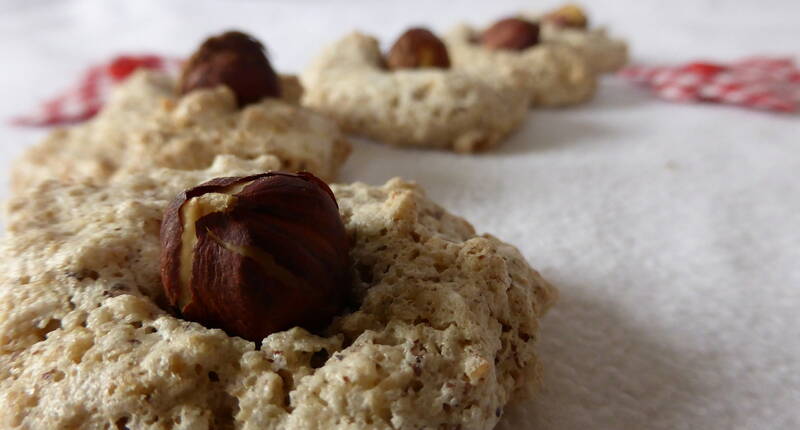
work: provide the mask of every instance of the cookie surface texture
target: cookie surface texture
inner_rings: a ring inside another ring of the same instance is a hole
[[[595,76],[583,56],[574,49],[563,44],[541,43],[520,51],[510,50],[489,50],[477,42],[481,31],[463,24],[452,29],[445,37],[454,67],[482,78],[498,86],[508,86],[529,95],[531,106],[563,106],[577,104],[587,101],[594,95],[597,85]]]
[[[623,40],[610,35],[607,28],[601,26],[587,29],[565,27],[543,19],[543,14],[539,12],[523,12],[521,18],[541,22],[541,37],[546,42],[563,44],[574,48],[587,62],[594,73],[599,74],[616,72],[629,62],[628,44]]]
[[[385,69],[378,41],[372,37],[358,33],[352,33],[325,49],[300,77],[305,89],[303,100],[304,104],[333,118],[348,132],[389,144],[447,149],[465,153],[480,151],[495,146],[520,125],[526,113],[526,95],[507,89],[498,89],[470,75],[457,70],[431,68],[391,70]]]
[[[320,333],[312,334],[300,327],[268,336],[258,350],[255,344],[175,317],[164,310],[158,270],[159,226],[163,210],[178,192],[213,177],[247,174],[272,169],[283,162],[269,155],[246,161],[228,155],[217,157],[210,167],[198,171],[162,169],[112,179],[106,185],[40,183],[27,195],[11,199],[0,276],[0,425],[5,428],[267,429],[434,428],[490,429],[499,421],[503,408],[518,388],[536,384],[538,320],[555,299],[555,290],[532,269],[516,249],[489,235],[477,235],[470,224],[430,201],[418,186],[396,179],[377,187],[358,183],[332,186],[352,247],[354,305]]]

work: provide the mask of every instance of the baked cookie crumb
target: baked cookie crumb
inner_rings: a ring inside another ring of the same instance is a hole
[[[583,27],[575,27],[567,25],[562,25],[550,19],[545,19],[547,15],[540,12],[524,12],[520,14],[523,19],[540,22],[541,28],[541,37],[544,42],[561,44],[572,47],[584,58],[592,71],[596,74],[612,73],[617,71],[627,64],[629,55],[627,43],[623,40],[611,36],[606,28],[601,26],[585,28],[590,24],[584,20]],[[586,13],[578,7],[573,5],[564,6],[579,12],[586,21]]]
[[[470,224],[429,200],[418,186],[395,178],[379,187],[362,184],[332,185],[352,247],[353,306],[319,334],[297,328],[269,335],[258,350],[254,343],[177,318],[164,310],[158,270],[159,224],[164,208],[179,191],[216,176],[242,175],[276,168],[281,162],[273,156],[243,161],[230,155],[217,157],[210,167],[199,171],[162,169],[112,178],[107,185],[40,183],[26,196],[11,199],[0,276],[0,400],[0,427],[49,428],[272,428],[276,429],[343,428],[492,428],[501,417],[497,413],[519,387],[533,382],[525,377],[536,373],[538,320],[555,299],[555,290],[532,269],[515,248],[489,235],[477,235]]]
[[[301,76],[305,92],[303,99],[304,104],[333,118],[348,132],[390,144],[447,149],[463,153],[482,151],[498,144],[521,123],[526,112],[527,95],[507,89],[497,88],[458,70],[433,68],[390,70],[385,69],[378,42],[375,38],[359,33],[352,33],[325,49],[321,54]]]
[[[43,180],[52,178],[75,182],[89,182],[102,185],[116,177],[144,170],[161,167],[186,170],[207,168],[218,154],[231,154],[249,160],[268,153],[280,159],[280,170],[308,170],[329,181],[335,179],[340,167],[349,156],[350,144],[333,121],[296,105],[303,90],[295,78],[282,76],[285,99],[266,99],[239,109],[233,94],[227,87],[196,90],[179,99],[174,93],[175,81],[165,74],[149,71],[138,71],[116,90],[107,106],[93,119],[84,124],[57,130],[42,142],[30,148],[14,165],[12,173],[12,192],[16,193]]]
[[[461,24],[452,29],[445,37],[455,68],[479,77],[496,86],[513,87],[516,91],[528,94],[531,106],[563,106],[581,103],[591,99],[596,89],[596,78],[583,57],[574,49],[563,44],[541,43],[523,50],[489,50],[476,42],[481,32],[465,24]]]

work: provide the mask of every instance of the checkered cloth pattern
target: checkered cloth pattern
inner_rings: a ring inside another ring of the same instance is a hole
[[[726,65],[707,62],[695,62],[683,66],[667,67],[629,66],[620,71],[619,75],[632,81],[649,87],[660,97],[668,100],[680,102],[709,102],[731,104],[756,109],[783,112],[796,112],[800,107],[800,69],[791,58],[777,58],[753,57]]]
[[[51,99],[44,102],[38,110],[31,114],[12,119],[12,124],[24,126],[47,126],[62,125],[80,122],[93,117],[102,107],[107,100],[113,88],[124,80],[137,69],[142,68],[164,71],[170,73],[178,73],[182,60],[154,55],[125,55],[116,57],[106,64],[97,65],[89,68],[75,85]]]

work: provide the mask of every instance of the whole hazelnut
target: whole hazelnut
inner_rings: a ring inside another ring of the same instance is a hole
[[[440,68],[450,68],[450,61],[447,49],[445,45],[438,37],[428,30],[423,28],[411,28],[401,35],[390,49],[386,57],[386,64],[388,68],[392,70],[410,68],[421,68],[425,67]]]
[[[161,228],[161,279],[168,301],[183,317],[252,341],[260,341],[269,334],[296,326],[314,330],[322,327],[342,309],[349,292],[349,244],[334,195],[326,184],[309,173],[270,172],[251,176],[217,178],[180,193],[165,211]]]
[[[493,50],[522,50],[535,45],[539,42],[539,24],[516,18],[506,18],[497,22],[483,32],[480,39],[481,43],[485,48]]]
[[[588,28],[588,20],[587,16],[581,7],[573,4],[568,4],[550,12],[544,16],[545,20],[561,27],[567,27],[580,29],[584,29]]]
[[[281,97],[280,80],[272,68],[261,43],[247,34],[236,31],[230,31],[206,40],[183,66],[178,86],[179,93],[183,95],[197,88],[207,88],[225,85],[233,91],[240,106],[256,102],[266,97]]]

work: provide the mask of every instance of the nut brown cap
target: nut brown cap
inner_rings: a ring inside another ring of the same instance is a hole
[[[266,55],[264,47],[259,41],[244,33],[236,31],[230,31],[206,40],[184,65],[178,86],[179,93],[183,95],[197,88],[210,88],[225,84],[235,93],[239,106],[256,102],[266,97],[281,97],[280,80],[272,68]]]
[[[516,18],[506,18],[497,22],[483,32],[480,39],[481,43],[485,48],[493,50],[523,50],[539,43],[539,24]]]
[[[588,19],[586,14],[582,8],[574,4],[567,4],[546,14],[543,19],[554,24],[564,27],[583,29],[588,28]]]
[[[386,63],[388,68],[392,70],[408,68],[421,68],[425,67],[442,68],[450,68],[450,61],[447,49],[445,45],[438,37],[428,30],[423,28],[412,28],[403,33],[394,44],[389,51],[386,57]]]
[[[180,193],[165,211],[161,229],[161,278],[168,301],[183,317],[252,341],[259,341],[271,333],[299,326],[312,330],[320,329],[342,310],[349,291],[349,244],[334,195],[325,183],[309,173],[271,172],[252,176],[215,179]]]

